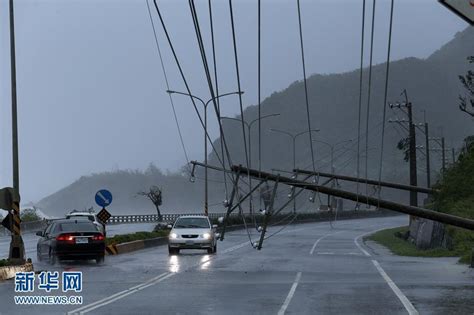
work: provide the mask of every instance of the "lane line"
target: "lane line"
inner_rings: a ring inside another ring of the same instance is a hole
[[[282,315],[286,313],[285,312],[291,301],[293,297],[300,280],[302,273],[303,272],[298,272],[289,292],[283,304],[278,313],[278,315]]]
[[[115,294],[92,303],[73,310],[67,313],[68,315],[77,314],[84,314],[98,308],[106,305],[123,298],[134,293],[136,293],[146,288],[156,284],[169,278],[177,274],[193,268],[195,268],[206,263],[215,258],[211,258],[201,262],[200,262],[189,267],[190,268],[183,269],[183,271],[171,273],[169,272],[164,273],[141,284],[135,286],[123,291],[119,292]],[[236,245],[221,252],[224,254],[231,252],[241,248],[249,244],[249,240],[244,242]]]
[[[405,308],[410,315],[418,315],[419,313],[415,308],[413,305],[393,281],[387,274],[376,260],[372,260],[372,262],[377,269],[380,274],[384,279],[395,294],[402,303]]]
[[[376,268],[379,273],[402,303],[405,308],[410,315],[417,315],[419,314],[413,305],[393,281],[383,269],[380,265],[377,260],[372,260],[372,262]],[[386,229],[391,227],[385,227],[373,231],[367,232],[356,237],[354,240],[355,245],[367,256],[372,256],[366,250],[362,248],[358,241],[361,237],[378,232],[378,231]]]
[[[327,237],[343,232],[344,231],[339,231],[335,233],[330,233],[326,234],[318,239],[316,241],[312,247],[309,253],[311,255],[313,255],[314,251],[316,247],[319,243],[319,242]]]
[[[170,272],[165,272],[143,283],[125,290],[121,291],[110,296],[109,296],[97,301],[84,306],[80,307],[69,312],[66,314],[75,314],[79,313],[79,314],[84,310],[90,307],[92,307],[103,302],[105,302],[116,297],[118,297],[131,291],[135,290],[140,287],[148,284],[161,278],[166,276]]]
[[[168,273],[167,275],[151,283],[145,285],[139,286],[133,290],[130,291],[126,293],[111,299],[103,303],[96,305],[81,312],[78,314],[85,314],[90,312],[96,309],[104,306],[114,302],[127,296],[138,292],[146,288],[156,284],[165,280],[177,274],[175,273]]]

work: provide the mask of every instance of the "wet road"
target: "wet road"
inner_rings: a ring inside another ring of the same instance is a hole
[[[45,264],[35,263],[36,269],[63,270],[82,270],[84,279],[81,306],[15,306],[13,301],[14,291],[13,282],[0,283],[0,314],[37,314],[41,313],[102,314],[381,314],[444,314],[451,313],[472,314],[474,310],[474,272],[465,266],[456,264],[456,258],[429,259],[393,256],[385,249],[373,243],[364,244],[362,240],[363,235],[382,228],[404,225],[409,221],[407,216],[340,221],[333,229],[326,223],[311,223],[291,226],[265,241],[263,251],[257,251],[249,245],[247,232],[237,231],[227,234],[224,242],[218,242],[218,254],[212,255],[198,251],[183,251],[181,255],[169,256],[165,245],[128,254],[107,257],[105,264],[99,266],[92,263],[66,263],[52,267]],[[268,235],[279,229],[271,228]]]
[[[156,224],[154,223],[143,223],[139,224],[127,224],[111,225],[107,227],[107,236],[113,236],[117,234],[126,234],[141,231],[152,231]],[[39,237],[32,232],[28,232],[23,235],[23,239],[25,248],[25,253],[27,258],[31,258],[35,263],[36,259],[36,247],[37,241]],[[0,238],[0,258],[7,258],[8,256],[11,236],[7,235],[2,235]]]

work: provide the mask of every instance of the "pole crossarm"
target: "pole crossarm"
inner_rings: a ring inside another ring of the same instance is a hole
[[[317,175],[321,177],[326,177],[355,182],[363,183],[367,183],[373,185],[379,185],[385,187],[403,190],[412,191],[416,191],[421,193],[432,194],[436,193],[436,190],[429,188],[420,187],[388,182],[380,182],[376,180],[373,180],[342,175],[333,174],[320,172],[314,172],[306,170],[296,169],[292,172],[310,175]]]
[[[474,230],[474,220],[422,208],[413,206],[405,205],[389,201],[371,197],[342,190],[323,186],[313,183],[309,183],[302,181],[279,175],[275,175],[265,172],[246,168],[242,166],[232,165],[231,170],[238,174],[246,176],[249,175],[258,179],[276,181],[278,178],[278,182],[309,190],[331,195],[356,202],[359,201],[385,209],[403,213],[443,223],[470,230]]]

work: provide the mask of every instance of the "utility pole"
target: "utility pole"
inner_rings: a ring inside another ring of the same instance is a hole
[[[16,66],[15,43],[14,16],[14,11],[13,0],[9,0],[9,7],[10,29],[10,42],[11,64],[11,91],[12,113],[12,150],[13,172],[13,189],[19,197],[19,170],[18,147],[18,137],[17,114],[17,99],[16,76]],[[21,236],[20,215],[20,206],[19,201],[13,201],[13,226],[12,239],[10,244],[9,259],[13,264],[23,264],[25,261],[25,255],[24,244]]]
[[[431,177],[430,160],[430,156],[429,137],[429,130],[428,123],[426,122],[424,123],[425,131],[425,140],[426,158],[426,162],[427,182],[427,187],[430,188],[431,186]]]
[[[405,103],[399,104],[401,103],[391,104],[389,105],[391,108],[396,107],[400,109],[403,107],[407,108],[408,121],[409,127],[408,129],[409,133],[409,166],[410,182],[410,186],[417,186],[417,182],[416,151],[416,137],[415,126],[413,122],[412,106],[412,102],[409,102],[406,90],[401,93],[405,95]],[[418,197],[416,191],[410,191],[410,205],[416,207],[418,206]]]
[[[446,169],[446,164],[445,147],[445,138],[443,137],[441,137],[442,156],[442,168],[443,174],[445,173]]]

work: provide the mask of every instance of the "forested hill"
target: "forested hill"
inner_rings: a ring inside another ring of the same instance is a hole
[[[405,101],[401,93],[405,88],[412,104],[417,122],[423,122],[425,111],[433,136],[445,135],[447,146],[460,146],[463,138],[474,133],[474,122],[458,109],[458,96],[462,90],[457,75],[463,74],[472,66],[467,61],[467,57],[474,54],[474,27],[469,27],[426,59],[408,58],[392,62],[390,66],[390,76],[388,98],[390,102]],[[93,195],[98,188],[107,187],[115,193],[112,209],[115,213],[151,213],[155,211],[152,204],[142,197],[136,197],[136,193],[152,185],[163,187],[163,208],[165,212],[195,211],[202,208],[202,185],[193,184],[182,174],[164,174],[154,166],[145,171],[122,171],[97,174],[82,177],[70,185],[40,201],[38,205],[46,214],[60,215],[73,208],[82,209],[93,205]],[[314,138],[331,143],[352,139],[341,149],[336,151],[335,167],[337,173],[356,174],[356,162],[359,86],[359,70],[345,73],[324,75],[318,74],[310,76],[308,80],[311,120],[313,127],[321,130]],[[290,138],[271,132],[269,128],[276,128],[296,133],[307,129],[307,122],[303,81],[298,81],[281,91],[274,93],[262,102],[262,115],[277,113],[281,116],[262,121],[262,165],[264,170],[292,168],[292,155]],[[380,147],[381,142],[383,103],[386,64],[377,64],[372,69],[372,96],[370,104],[368,153],[369,177],[378,177],[380,152],[376,148]],[[402,127],[387,123],[386,132],[383,171],[383,179],[407,183],[408,163],[403,161],[403,155],[396,147],[396,142],[407,135]],[[234,164],[245,164],[242,132],[237,124],[227,122],[224,127],[226,139]],[[311,164],[308,137],[298,137],[296,163],[299,168],[308,168]],[[330,171],[329,151],[326,145],[315,142],[315,157],[318,169]],[[225,198],[223,183],[212,182],[210,206],[215,211],[221,210],[220,202]],[[367,100],[367,88],[368,68],[363,71],[364,79],[362,106],[362,126],[361,149],[365,151],[365,123]],[[256,166],[258,162],[258,135],[254,127],[252,134],[252,165]],[[423,152],[419,152],[419,182],[423,186],[425,176]],[[257,106],[248,106],[243,117],[248,121],[257,118]],[[387,118],[404,118],[403,114],[387,108]],[[433,152],[432,164],[434,170],[440,166],[440,156]],[[362,153],[361,174],[364,174],[365,157]],[[215,181],[222,180],[222,175],[212,174]],[[419,133],[418,144],[424,144],[423,135]],[[219,165],[215,157],[211,154],[211,164]],[[215,146],[220,150],[220,139],[215,139]],[[342,187],[349,189],[353,186]]]

